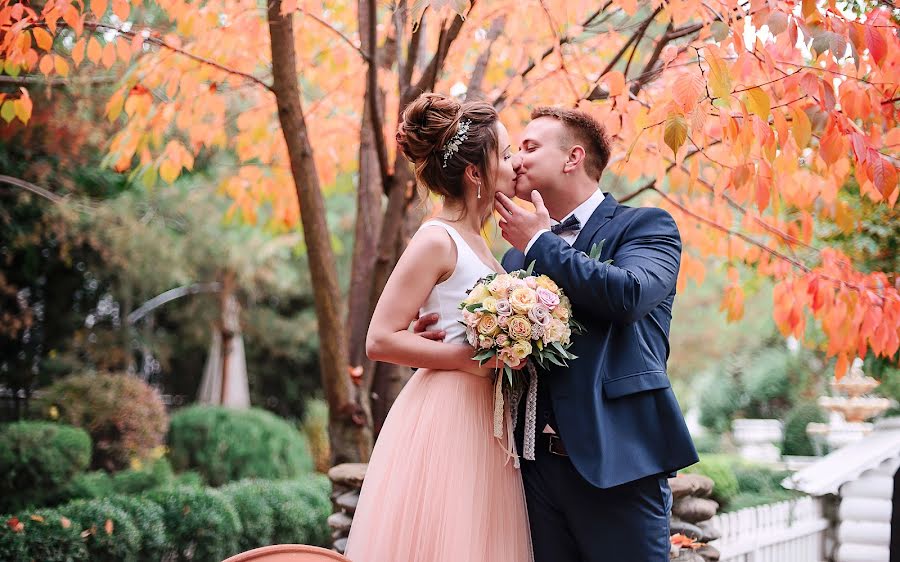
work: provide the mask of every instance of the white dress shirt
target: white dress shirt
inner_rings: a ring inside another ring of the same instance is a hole
[[[564,220],[573,214],[576,217],[583,228],[596,209],[601,203],[605,197],[601,190],[597,189],[592,195],[573,210],[570,214],[563,218]],[[580,230],[567,230],[558,235],[571,246],[578,237]],[[546,232],[552,232],[548,229],[542,229],[536,233],[526,246],[524,254],[527,254],[531,247],[540,236]],[[559,224],[560,221],[553,220],[554,224]]]

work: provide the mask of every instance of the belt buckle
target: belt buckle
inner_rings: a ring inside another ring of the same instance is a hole
[[[565,450],[561,440],[558,435],[548,434],[549,440],[548,450],[551,454],[568,457],[568,454],[564,452]]]

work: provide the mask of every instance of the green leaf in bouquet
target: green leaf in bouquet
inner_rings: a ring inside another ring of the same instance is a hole
[[[481,351],[471,358],[474,360],[478,360],[482,366],[487,360],[496,355],[496,349],[488,349]]]
[[[532,260],[530,264],[528,266],[526,270],[526,276],[530,276],[534,273],[533,272],[535,266],[536,260]]]
[[[564,367],[567,366],[565,362],[563,360],[559,359],[555,353],[549,353],[548,352],[547,357],[551,363],[555,364],[555,365]]]
[[[471,312],[475,312],[477,311],[482,307],[481,303],[475,303],[468,305],[465,307],[467,311]]]
[[[504,372],[506,376],[508,382],[511,387],[513,383],[512,372],[512,368],[508,365],[504,365]]]
[[[586,330],[583,324],[582,324],[573,318],[570,317],[569,322],[570,327],[574,333],[580,334],[585,332]]]

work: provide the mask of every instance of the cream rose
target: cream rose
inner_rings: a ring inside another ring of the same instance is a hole
[[[509,301],[514,311],[519,314],[526,314],[537,301],[536,292],[524,286],[514,289],[510,294]]]
[[[537,278],[534,276],[529,276],[524,279],[525,285],[532,289],[536,289],[538,287],[537,282]]]
[[[546,344],[553,342],[561,342],[567,329],[568,329],[565,323],[559,320],[553,320],[545,327],[544,342]]]
[[[503,274],[498,276],[488,284],[488,289],[493,296],[498,299],[507,299],[512,279],[508,274]]]
[[[488,312],[493,313],[497,313],[497,307],[498,299],[492,296],[487,296],[482,302],[482,307]]]
[[[511,347],[500,349],[497,355],[498,359],[507,365],[512,366],[517,365],[519,362],[518,358],[516,358]]]
[[[560,305],[553,309],[552,313],[551,313],[553,317],[563,322],[568,322],[570,315],[570,308],[562,303]]]
[[[526,340],[517,340],[510,349],[511,349],[513,356],[520,360],[524,359],[530,355],[532,351],[532,346],[530,342]]]
[[[491,296],[489,291],[483,284],[479,283],[470,292],[464,301],[465,305],[469,305],[482,302],[487,297]]]
[[[478,323],[477,329],[480,334],[492,336],[498,332],[500,327],[499,328],[497,317],[492,314],[485,314]]]
[[[508,333],[511,338],[517,340],[529,338],[531,334],[531,324],[526,317],[517,315],[510,318],[507,328]]]
[[[536,282],[538,287],[541,287],[555,293],[557,292],[559,288],[557,284],[551,279],[545,275],[539,275]]]
[[[490,336],[480,335],[479,338],[479,345],[481,349],[488,349],[492,348],[495,344],[495,340]]]

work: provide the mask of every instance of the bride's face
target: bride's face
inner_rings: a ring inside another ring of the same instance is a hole
[[[511,198],[515,195],[515,185],[516,173],[513,168],[511,148],[508,131],[504,125],[499,121],[497,122],[498,138],[498,163],[495,181],[496,191],[502,193]]]

